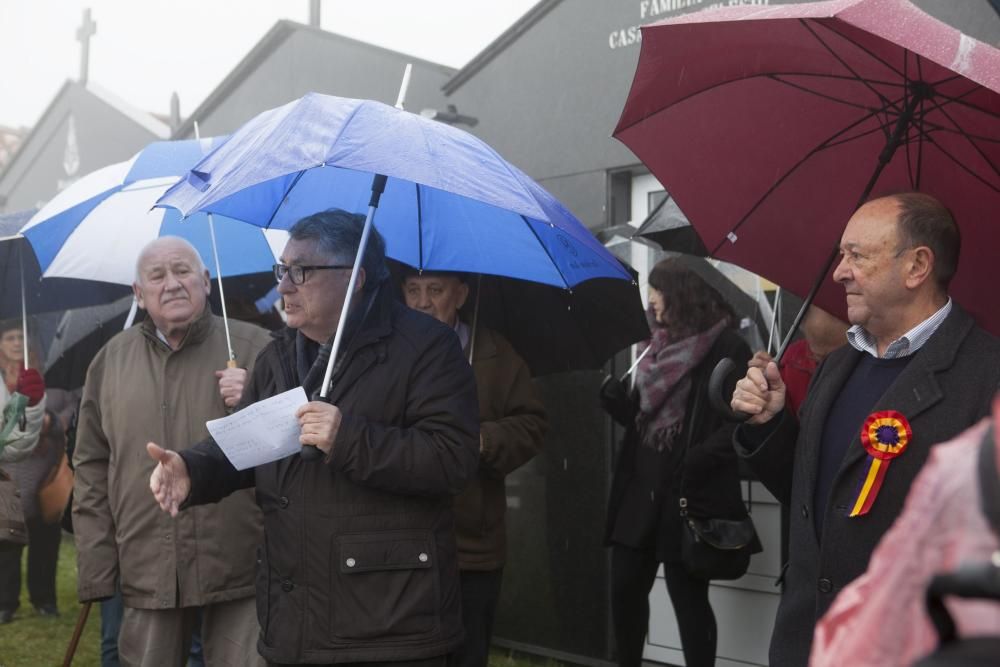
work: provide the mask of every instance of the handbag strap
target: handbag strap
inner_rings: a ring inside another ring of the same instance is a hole
[[[687,517],[687,499],[684,491],[685,479],[685,465],[688,452],[692,444],[695,426],[702,412],[704,402],[703,397],[707,384],[707,375],[703,372],[699,372],[696,382],[692,383],[692,401],[691,408],[685,417],[684,448],[683,453],[678,463],[680,474],[678,485],[679,495],[679,509],[681,517]]]
[[[704,397],[707,391],[708,379],[708,373],[700,372],[698,378],[698,382],[692,384],[693,402],[690,411],[686,418],[684,445],[684,451],[678,464],[680,470],[679,493],[680,516],[687,517],[687,500],[684,492],[685,474],[685,464],[688,452],[692,444],[695,426],[704,409]],[[748,515],[752,515],[752,481],[748,480],[746,509]]]

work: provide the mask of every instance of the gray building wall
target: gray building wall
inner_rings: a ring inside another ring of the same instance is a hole
[[[593,231],[630,220],[631,174],[646,171],[633,154],[611,136],[627,96],[639,54],[638,25],[722,3],[717,0],[541,0],[526,16],[458,73],[445,88],[450,103],[480,122],[470,130],[550,190]],[[601,542],[613,451],[622,433],[604,418],[595,398],[603,373],[578,373],[535,380],[549,410],[551,426],[542,455],[508,477],[509,556],[494,636],[502,645],[585,664],[605,664],[616,656],[609,614],[607,553]],[[773,579],[778,570],[777,503],[759,488],[755,492],[755,516],[769,552],[755,558],[750,574],[740,582],[739,602],[729,582],[712,588],[720,625],[734,631],[720,634],[720,665],[766,663],[767,631],[776,601]],[[1000,43],[1000,19],[987,0],[915,0],[926,11],[987,43]],[[649,643],[677,646],[676,636],[664,642],[659,619]],[[620,355],[608,367],[618,375],[628,366],[626,355]],[[653,590],[657,605],[669,609],[660,581]],[[654,652],[666,662],[681,660],[678,650]],[[755,4],[782,4],[785,0],[759,1]],[[747,618],[747,599],[755,606]]]
[[[637,167],[640,161],[611,135],[626,99],[641,46],[636,37],[640,25],[719,4],[783,4],[789,0],[603,0],[542,0],[533,10],[542,16],[506,43],[502,37],[461,70],[446,88],[450,101],[463,113],[477,117],[480,122],[472,131],[496,148],[502,155],[541,182],[593,230],[625,219],[609,220],[607,181],[602,175],[616,169]],[[921,8],[984,42],[1000,45],[1000,19],[987,0],[914,0]]]
[[[73,81],[68,81],[59,92],[0,177],[0,212],[11,212],[41,206],[74,179],[105,166],[128,159],[150,142],[166,136],[167,127],[147,115],[145,123],[137,121],[134,113],[125,113],[105,92],[96,93]],[[79,166],[70,175],[65,167],[70,120],[72,116]],[[150,125],[163,129],[160,137],[150,129]]]
[[[205,136],[230,133],[257,114],[299,98],[310,91],[346,97],[373,99],[392,105],[397,97],[405,66],[410,61],[414,65],[405,105],[410,110],[441,107],[445,101],[441,88],[453,73],[453,69],[320,30],[284,21],[277,24],[255,49],[263,52],[249,54],[244,72],[238,67],[192,115],[178,131],[178,138],[193,137],[192,120],[198,120],[200,132]]]

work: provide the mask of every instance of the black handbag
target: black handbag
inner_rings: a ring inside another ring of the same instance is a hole
[[[683,525],[681,533],[681,561],[686,571],[693,577],[706,580],[731,580],[740,578],[747,572],[752,554],[762,550],[750,515],[738,520],[715,518],[696,518],[689,515],[687,499],[683,494],[684,483],[682,458],[681,471],[679,509]],[[684,459],[691,444],[692,433],[702,405],[702,387],[696,385],[691,390],[696,392],[688,421]]]
[[[681,537],[681,559],[685,569],[692,577],[708,580],[731,580],[740,578],[748,571],[751,555],[755,552],[756,532],[752,519],[748,516],[741,520],[719,519],[698,519],[688,515],[686,497],[679,500],[683,527]]]

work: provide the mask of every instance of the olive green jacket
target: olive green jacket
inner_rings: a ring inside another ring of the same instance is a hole
[[[481,444],[479,472],[455,501],[456,529],[460,569],[485,571],[503,568],[506,552],[505,514],[507,505],[505,477],[535,456],[541,449],[548,426],[545,408],[535,393],[528,367],[506,339],[495,331],[480,327],[476,334],[472,362],[479,399]]]
[[[115,336],[96,356],[87,373],[76,440],[73,521],[78,552],[78,591],[81,602],[112,597],[119,578],[126,606],[151,609],[197,606],[253,596],[255,552],[262,539],[262,518],[250,490],[241,491],[215,505],[196,508],[172,518],[159,509],[148,486],[154,463],[145,450],[150,440],[169,450],[183,450],[207,437],[206,421],[227,415],[214,372],[225,367],[228,356],[223,321],[206,310],[175,351],[161,340],[150,319]],[[251,370],[258,352],[269,342],[269,334],[259,327],[230,320],[230,331],[237,364]]]

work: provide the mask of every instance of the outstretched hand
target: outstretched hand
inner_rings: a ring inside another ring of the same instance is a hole
[[[776,363],[768,360],[763,369],[752,360],[746,376],[737,383],[731,402],[732,409],[752,415],[747,421],[751,424],[763,424],[779,413],[785,406],[786,387],[781,377]]]
[[[188,497],[191,487],[191,483],[185,461],[175,452],[164,449],[152,442],[148,442],[146,448],[150,457],[159,463],[150,476],[150,488],[157,502],[162,510],[175,517],[179,511],[179,507]]]

